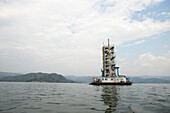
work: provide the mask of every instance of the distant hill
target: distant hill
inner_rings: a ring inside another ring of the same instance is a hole
[[[7,72],[0,72],[0,78],[8,76],[11,76],[22,75],[21,73],[17,73]]]
[[[47,73],[30,73],[26,74],[16,73],[4,72],[0,72],[0,81],[8,81],[25,82],[37,81],[42,82],[62,82],[71,83],[75,82],[88,83],[92,82],[92,78],[95,77],[101,78],[98,76],[77,76],[71,75],[65,76],[63,77],[62,75],[54,73],[49,74]],[[141,76],[127,76],[135,83],[170,83],[170,76],[150,76],[145,75]]]
[[[74,83],[74,81],[66,79],[66,78],[59,74],[54,73],[48,74],[49,73],[44,73],[38,72],[40,73],[30,73],[21,75],[13,76],[9,76],[0,78],[0,81],[4,81],[19,82],[50,82],[65,83]]]
[[[133,81],[135,83],[170,83],[169,76],[166,77],[165,75],[163,78],[163,80],[161,76],[154,77],[150,76],[151,77],[147,76],[146,78],[141,76],[139,77],[130,76],[131,81]],[[88,83],[92,82],[92,78],[94,77],[98,77],[96,76],[75,76],[72,75],[68,76],[64,76],[68,79],[73,80],[79,82]],[[98,78],[100,78],[99,76]]]
[[[92,78],[94,77],[98,77],[96,76],[79,76],[69,75],[67,76],[63,76],[66,78],[70,80],[71,80],[84,83],[88,83],[92,82]]]
[[[148,78],[134,77],[130,77],[133,82],[136,83],[170,83],[170,80],[167,79],[167,80],[159,78]]]
[[[144,75],[142,76],[129,76],[130,78],[133,77],[132,78],[134,77],[139,78],[137,77],[145,79],[155,78],[163,80],[170,80],[170,76],[152,76]]]

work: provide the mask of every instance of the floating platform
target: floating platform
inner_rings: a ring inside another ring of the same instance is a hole
[[[132,85],[133,82],[116,82],[118,83],[109,82],[103,83],[105,82],[93,82],[88,85]]]

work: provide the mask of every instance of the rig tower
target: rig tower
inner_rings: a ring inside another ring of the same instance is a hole
[[[115,60],[114,45],[110,45],[109,38],[108,41],[108,46],[103,45],[102,50],[103,64],[102,77],[116,77],[116,71],[115,68],[116,70],[115,65],[116,67]]]
[[[101,79],[95,77],[93,78],[93,82],[89,84],[92,85],[131,85],[133,82],[130,81],[130,78],[129,78],[124,75],[119,75],[119,67],[116,66],[115,59],[114,45],[110,45],[109,38],[108,41],[108,45],[103,45],[102,48],[102,52],[103,68],[100,70],[102,71],[102,75]]]

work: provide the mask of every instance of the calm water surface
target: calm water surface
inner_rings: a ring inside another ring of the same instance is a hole
[[[170,113],[170,84],[134,84],[131,86],[92,86],[87,84],[71,83],[37,83],[15,82],[0,82],[0,113],[59,113]]]

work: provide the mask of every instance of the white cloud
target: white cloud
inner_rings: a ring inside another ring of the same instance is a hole
[[[136,45],[144,43],[146,40],[140,40],[138,41],[137,41],[131,44],[122,45],[121,47],[127,47]]]
[[[162,13],[158,13],[157,16],[161,16],[165,15],[169,16],[170,14],[169,12],[160,12]]]
[[[140,44],[145,42],[145,40],[142,40],[135,42],[135,44]]]
[[[163,48],[168,48],[168,45],[163,45]]]
[[[148,18],[143,21],[132,20],[131,17],[135,11],[141,11],[151,5],[162,2],[162,0],[132,0],[128,1],[122,0],[114,0],[116,1],[108,0],[104,1],[94,0],[47,0],[9,0],[5,1],[0,0],[0,6],[0,44],[0,70],[5,71],[15,71],[19,72],[40,71],[58,72],[64,74],[88,75],[93,74],[100,74],[101,46],[103,41],[105,41],[109,37],[114,44],[120,44],[125,41],[130,40],[134,40],[158,34],[169,30],[170,22],[168,21],[161,22]],[[23,67],[25,61],[29,64]],[[20,63],[21,67],[17,67],[18,63]],[[143,42],[135,42],[138,44]],[[99,72],[95,71],[99,69]]]
[[[162,15],[166,15],[168,13],[166,12],[161,12]]]
[[[167,52],[167,53],[161,56],[156,56],[154,55],[149,52],[150,53],[144,53],[139,56],[133,63],[124,64],[122,65],[122,70],[121,68],[122,72],[122,73],[126,73],[126,74],[138,76],[143,75],[159,75],[157,76],[164,75],[169,75],[170,73],[170,51]],[[128,67],[127,65],[131,65],[131,66]],[[123,66],[124,65],[125,65],[127,66]]]
[[[153,75],[169,75],[170,73],[170,64],[169,66],[170,62],[170,51],[168,51],[168,53],[162,56],[154,56],[154,55],[150,53],[146,53],[139,56],[139,58],[135,61],[135,65],[139,67],[136,67],[140,70],[143,70],[143,73]]]

